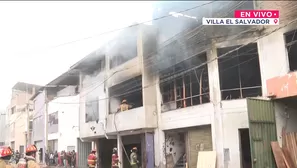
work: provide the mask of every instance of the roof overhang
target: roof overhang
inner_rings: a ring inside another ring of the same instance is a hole
[[[105,50],[103,47],[99,49],[95,51],[94,51],[86,56],[82,59],[70,67],[70,70],[75,70],[73,69],[79,70],[83,70],[89,68],[91,68],[97,65],[98,61],[102,60],[105,56]]]
[[[13,90],[26,91],[29,89],[36,88],[37,91],[41,86],[33,84],[22,82],[17,82],[12,88]]]

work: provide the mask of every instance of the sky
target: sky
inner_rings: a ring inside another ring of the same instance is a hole
[[[45,85],[69,69],[69,67],[93,51],[100,47],[100,45],[108,40],[112,34],[99,35],[105,32],[128,26],[136,22],[142,22],[152,19],[152,2],[147,1],[139,2],[118,2],[114,1],[104,2],[97,2],[93,1],[85,2],[59,2],[55,1],[49,2],[31,2],[27,1],[21,2],[6,2],[0,1],[0,55],[1,59],[0,64],[0,69],[2,77],[0,91],[0,109],[5,109],[9,104],[11,96],[11,89],[16,82],[24,82],[41,85]],[[87,39],[85,37],[93,37]]]

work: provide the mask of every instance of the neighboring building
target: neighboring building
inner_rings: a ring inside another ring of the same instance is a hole
[[[49,136],[48,134],[49,151],[59,151],[59,152],[63,150],[67,151],[71,151],[73,150],[77,151],[77,140],[79,136],[78,128],[79,106],[79,98],[77,90],[77,86],[69,86],[57,93],[57,97],[53,100],[48,103],[48,112],[49,116],[48,121],[48,130]]]
[[[46,108],[45,104],[46,100],[45,94],[46,94],[42,87],[36,92],[37,93],[30,98],[30,99],[33,103],[33,109],[34,109],[31,117],[32,119],[32,128],[33,132],[31,138],[31,143],[35,144],[38,150],[42,149],[43,151],[44,147],[45,128],[45,120],[44,116]],[[40,161],[38,156],[36,160]]]
[[[56,151],[61,152],[62,150],[69,151],[75,150],[78,155],[78,165],[85,166],[83,165],[84,161],[91,149],[91,142],[82,142],[79,136],[79,104],[78,87],[80,76],[72,71],[68,71],[63,74],[52,81],[40,89],[38,93],[31,97],[31,99],[34,103],[35,110],[33,112],[33,136],[32,138],[34,143],[38,149],[42,149],[42,154],[44,159],[45,151],[47,150],[50,152],[54,152]],[[41,162],[45,160],[40,160],[38,156],[37,161]],[[48,115],[46,118],[46,113]]]
[[[11,149],[17,150],[23,153],[26,145],[27,145],[27,141],[31,141],[28,138],[27,134],[27,130],[30,112],[33,110],[30,105],[31,104],[29,100],[31,96],[35,94],[35,91],[39,89],[41,87],[37,85],[20,82],[17,82],[12,89],[12,95],[11,102],[8,108],[9,121],[8,122],[10,133],[10,141],[9,145],[13,148]]]
[[[7,117],[6,117],[7,115],[5,110],[1,111],[0,109],[0,146],[6,145],[5,144],[8,138],[6,135],[6,125]]]

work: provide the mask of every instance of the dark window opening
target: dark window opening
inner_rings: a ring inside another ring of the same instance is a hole
[[[120,107],[121,102],[124,100],[126,100],[128,105],[129,105],[129,109],[131,109],[141,107],[143,106],[142,87],[142,76],[138,76],[138,77],[133,78],[126,81],[120,84],[113,86],[110,88],[109,89],[109,95],[110,99],[109,104],[110,113],[114,113],[117,112]]]
[[[252,167],[251,158],[250,140],[249,133],[249,129],[247,128],[243,128],[245,129],[239,129],[239,134],[240,148],[241,164],[241,168],[250,168]]]
[[[85,109],[85,122],[87,123],[92,121],[96,121],[99,120],[99,98],[95,95],[92,94],[94,93],[88,93],[90,94],[86,96]]]
[[[11,114],[14,114],[16,111],[16,107],[15,106],[11,108]]]
[[[285,34],[286,47],[287,49],[289,63],[289,67],[290,71],[294,71],[297,70],[297,29],[295,30],[294,30]]]
[[[223,100],[232,99],[236,99],[249,97],[262,96],[261,83],[261,78],[259,61],[258,56],[257,43],[252,44],[248,45],[226,55],[223,55],[239,47],[240,46],[235,46],[224,48],[218,49],[218,57],[222,56],[223,57],[218,59],[220,80],[221,95]]]
[[[162,72],[161,76],[160,87],[162,95],[163,100],[162,105],[162,110],[163,112],[179,108],[183,108],[195,105],[197,105],[209,102],[209,90],[208,71],[207,64],[205,64],[207,59],[206,57],[206,53],[198,55],[175,65],[165,71]]]

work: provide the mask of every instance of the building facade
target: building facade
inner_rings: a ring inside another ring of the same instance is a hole
[[[0,130],[1,134],[0,139],[0,146],[6,145],[5,144],[6,142],[8,138],[7,139],[6,127],[7,115],[6,110],[2,110],[4,111],[0,111]]]
[[[27,137],[27,133],[31,131],[28,130],[29,126],[28,124],[29,122],[29,116],[33,109],[31,107],[30,97],[35,94],[36,90],[40,88],[40,86],[26,83],[19,82],[17,83],[16,83],[12,89],[12,95],[11,102],[8,108],[8,112],[7,114],[9,119],[8,124],[8,129],[10,133],[9,140],[9,145],[13,148],[11,149],[17,150],[22,153],[24,152],[25,147],[30,140],[28,135]]]
[[[49,136],[48,134],[49,151],[52,152],[58,151],[59,152],[63,150],[68,151],[77,150],[78,128],[79,106],[79,97],[75,90],[76,86],[69,86],[57,93],[57,98],[56,98],[48,103],[48,111],[49,117],[48,130]]]
[[[212,12],[204,15],[214,16],[220,12],[233,11],[237,9],[265,9],[275,7],[284,13],[281,24],[275,27],[243,27],[230,30],[226,27],[214,27],[200,28],[199,23],[191,23],[189,27],[183,28],[184,32],[180,35],[168,41],[170,35],[168,25],[164,20],[161,24],[156,23],[151,26],[139,26],[137,32],[136,56],[122,57],[130,59],[124,60],[115,53],[99,50],[91,54],[70,68],[80,70],[80,102],[79,123],[80,137],[85,141],[92,141],[99,153],[100,162],[101,166],[111,166],[107,161],[112,148],[117,146],[124,167],[128,165],[130,150],[133,146],[138,147],[143,167],[176,167],[187,163],[189,168],[196,167],[198,152],[214,150],[217,154],[217,167],[228,167],[232,168],[253,166],[257,167],[274,166],[273,157],[270,146],[270,141],[281,140],[281,131],[287,121],[283,114],[290,114],[290,121],[286,131],[294,131],[294,112],[295,108],[290,101],[271,100],[271,95],[280,94],[280,86],[275,84],[273,89],[269,89],[268,80],[295,70],[292,56],[294,39],[296,24],[292,22],[297,12],[286,12],[285,6],[296,6],[296,2],[279,3],[275,2],[251,2],[241,7],[239,2],[234,2],[218,12],[215,7],[223,4],[212,5]],[[116,112],[123,98],[134,107],[126,112]],[[258,148],[258,142],[253,141],[257,135],[262,135],[265,148]],[[252,163],[252,159],[268,159],[264,162]],[[269,115],[273,117],[263,121],[261,115]],[[159,53],[152,54],[157,48]],[[115,64],[111,64],[115,60],[119,61]],[[167,6],[169,11],[174,9]],[[192,31],[187,30],[193,26]],[[157,28],[158,35],[154,33]],[[167,28],[161,27],[167,24]]]

